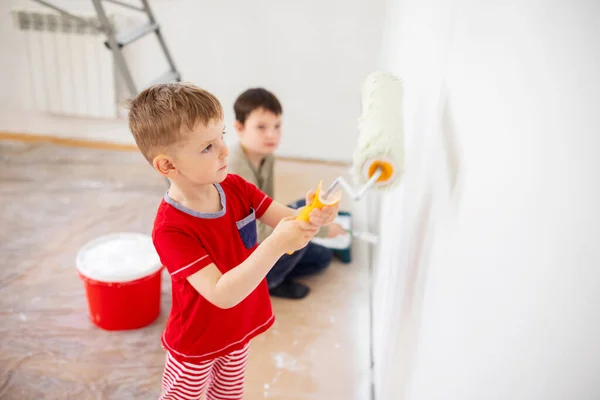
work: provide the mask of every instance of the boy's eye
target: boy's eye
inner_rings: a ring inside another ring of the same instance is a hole
[[[211,150],[213,146],[212,144],[208,146],[201,152],[205,153]]]
[[[265,126],[263,125],[259,125],[257,128],[260,130],[264,130],[265,128]]]

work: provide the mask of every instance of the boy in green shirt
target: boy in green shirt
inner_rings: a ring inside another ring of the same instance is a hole
[[[281,123],[282,107],[277,98],[267,90],[260,88],[254,88],[246,91],[239,96],[234,105],[236,119],[235,128],[239,137],[239,142],[229,147],[228,168],[231,173],[236,174],[255,185],[272,199],[274,195],[274,158],[273,153],[278,147],[281,136]],[[283,255],[266,276],[271,296],[293,299],[304,298],[309,292],[309,287],[298,282],[294,278],[318,273],[329,265],[333,256],[333,251],[323,246],[310,242],[307,246],[291,255]],[[339,224],[334,223],[319,232],[318,237],[335,237],[346,232]],[[272,228],[258,222],[258,241],[261,242],[272,233]],[[305,200],[300,200],[290,205],[290,207],[299,208],[305,205]]]

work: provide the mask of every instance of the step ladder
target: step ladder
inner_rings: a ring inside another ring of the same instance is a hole
[[[156,83],[175,82],[181,82],[181,76],[176,68],[172,57],[169,51],[159,26],[150,8],[148,0],[140,0],[142,6],[138,6],[118,0],[91,0],[95,9],[98,21],[90,26],[106,35],[105,45],[113,54],[115,65],[125,84],[132,98],[139,93],[138,87],[136,85],[130,70],[123,55],[122,49],[126,46],[149,34],[155,34],[169,66],[169,70],[159,77],[148,84],[148,86]],[[108,18],[103,3],[111,3],[146,14],[148,19],[146,23],[123,32],[116,32]],[[31,0],[52,9],[67,17],[89,26],[90,22],[71,13],[45,0]]]

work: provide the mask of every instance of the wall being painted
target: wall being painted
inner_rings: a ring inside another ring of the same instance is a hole
[[[376,285],[376,338],[381,339],[376,348],[376,399],[441,400],[559,400],[600,398],[596,371],[600,370],[600,311],[600,159],[596,154],[600,144],[600,25],[600,3],[593,1],[549,2],[503,2],[390,0],[388,4],[384,66],[406,80],[407,171],[403,187],[383,200],[382,236]]]

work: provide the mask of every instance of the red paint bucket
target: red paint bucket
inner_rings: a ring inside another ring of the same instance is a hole
[[[100,237],[89,242],[81,248],[77,255],[77,267],[79,275],[84,283],[89,309],[89,317],[95,325],[106,330],[125,330],[141,328],[150,324],[157,318],[160,312],[161,282],[162,265],[156,253],[150,236],[137,233],[117,233]]]

